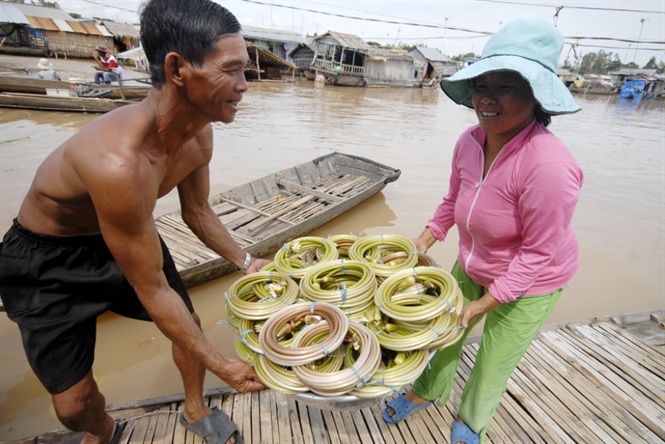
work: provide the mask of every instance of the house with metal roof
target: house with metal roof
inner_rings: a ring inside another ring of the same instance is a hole
[[[293,63],[287,55],[299,44],[306,43],[310,40],[297,33],[289,31],[243,25],[242,32],[244,39],[255,46],[268,51],[278,57],[290,63]]]
[[[315,51],[312,67],[318,75],[323,76],[326,84],[348,86],[414,86],[419,85],[422,66],[404,50],[377,48],[370,47],[366,42],[356,35],[334,31],[329,31],[314,39]]]
[[[61,9],[43,7],[19,3],[0,2],[0,37],[4,42],[0,48],[0,52],[6,53],[28,55],[58,55],[66,57],[90,57],[96,45],[103,44],[111,48],[113,47],[113,35],[102,25],[76,20]]]
[[[316,49],[316,46],[313,41],[306,43],[300,43],[288,53],[288,57],[297,68],[296,72],[300,75],[304,75],[307,79],[313,80],[316,74],[312,68]]]
[[[370,48],[367,56],[364,77],[367,86],[394,86],[409,87],[420,86],[423,68],[423,64],[418,63],[406,50],[396,49]]]
[[[614,86],[621,87],[628,81],[633,80],[645,80],[645,92],[647,98],[654,97],[661,97],[665,95],[665,76],[657,69],[640,69],[622,68],[622,69],[609,73],[613,80]]]
[[[425,84],[431,81],[435,83],[445,77],[451,76],[461,68],[461,63],[453,60],[449,57],[443,54],[437,48],[421,47],[415,47],[408,52],[416,61],[424,66],[420,80]]]

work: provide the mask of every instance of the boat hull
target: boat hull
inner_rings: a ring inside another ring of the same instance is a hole
[[[150,85],[128,85],[122,86],[115,84],[108,84],[98,85],[91,82],[87,83],[51,80],[42,80],[28,77],[8,76],[0,76],[0,92],[37,94],[44,95],[48,94],[48,90],[75,90],[77,95],[92,97],[101,97],[109,99],[117,99],[136,100],[141,100],[146,97],[151,87]]]
[[[335,152],[237,187],[213,197],[210,201],[212,208],[240,246],[255,257],[264,257],[275,253],[284,243],[308,233],[382,190],[386,185],[399,177],[401,171],[367,159]],[[198,285],[229,273],[236,269],[233,265],[204,246],[191,232],[181,219],[179,211],[160,216],[156,221],[157,228],[172,254],[179,273],[187,287]]]
[[[37,94],[7,93],[0,93],[0,107],[31,109],[49,111],[83,112],[92,113],[103,113],[111,111],[122,106],[139,103],[134,101],[113,99],[73,97],[53,96]]]

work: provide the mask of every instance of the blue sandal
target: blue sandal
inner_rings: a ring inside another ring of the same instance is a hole
[[[390,424],[395,424],[401,421],[411,414],[427,407],[432,404],[432,402],[428,402],[421,404],[412,403],[405,397],[405,393],[401,393],[400,395],[387,403],[387,407],[393,408],[394,414],[394,418],[388,414],[387,408],[383,410],[382,415],[384,421]]]
[[[455,420],[452,428],[451,439],[451,443],[454,444],[461,442],[467,444],[480,444],[480,436],[471,429],[464,423],[457,420]]]

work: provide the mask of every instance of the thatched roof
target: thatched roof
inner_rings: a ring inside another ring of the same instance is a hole
[[[124,38],[122,37],[127,37],[136,39],[140,39],[140,31],[138,26],[130,24],[124,23],[119,23],[111,21],[103,21],[102,25],[106,27],[110,33],[117,37]]]

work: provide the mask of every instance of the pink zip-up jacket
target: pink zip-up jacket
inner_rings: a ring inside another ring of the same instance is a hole
[[[571,222],[583,181],[583,172],[567,147],[545,127],[534,121],[507,143],[502,149],[483,178],[485,133],[476,125],[466,130],[456,143],[448,192],[427,226],[438,241],[444,240],[450,228],[456,223],[459,233],[459,264],[469,277],[482,286],[500,303],[513,301],[519,297],[548,294],[561,288],[570,282],[579,265],[578,243]]]

